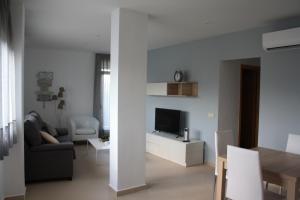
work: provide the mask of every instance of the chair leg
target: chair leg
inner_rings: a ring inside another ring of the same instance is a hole
[[[265,189],[268,190],[268,182],[265,182]]]
[[[213,188],[213,200],[215,200],[216,187],[216,183],[217,177],[218,176],[214,175],[214,179]]]
[[[280,186],[279,191],[279,195],[281,195],[282,197],[283,192],[283,188],[284,187]]]

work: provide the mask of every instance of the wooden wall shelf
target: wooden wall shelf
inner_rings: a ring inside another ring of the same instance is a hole
[[[163,82],[161,83],[148,83],[147,86],[147,95],[158,96],[169,96],[188,97],[197,97],[198,95],[198,83],[196,82]]]

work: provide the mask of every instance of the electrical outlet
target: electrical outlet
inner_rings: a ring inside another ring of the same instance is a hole
[[[214,118],[214,113],[213,112],[209,112],[208,114],[208,118]]]

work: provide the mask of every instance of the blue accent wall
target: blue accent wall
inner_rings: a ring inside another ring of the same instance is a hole
[[[218,122],[218,100],[219,78],[219,68],[222,60],[226,60],[261,57],[261,79],[260,102],[259,141],[259,146],[267,147],[281,150],[285,149],[288,133],[296,133],[300,134],[300,49],[290,50],[284,50],[273,52],[265,52],[262,48],[262,33],[285,29],[300,26],[300,22],[299,18],[296,18],[278,22],[274,24],[259,28],[245,31],[232,33],[220,36],[148,51],[148,82],[160,82],[173,81],[173,74],[177,69],[181,69],[187,72],[188,81],[198,81],[199,96],[195,98],[171,97],[163,97],[147,96],[146,118],[147,120],[147,131],[151,133],[154,129],[154,113],[155,107],[159,107],[173,109],[178,109],[186,112],[186,119],[187,125],[191,130],[192,137],[201,139],[206,142],[205,151],[205,160],[214,164],[214,133],[217,128]],[[214,118],[208,118],[209,111],[215,114]]]

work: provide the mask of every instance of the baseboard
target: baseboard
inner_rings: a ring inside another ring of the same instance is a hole
[[[24,192],[20,194],[11,195],[7,195],[2,199],[5,200],[25,200],[26,190],[27,189],[25,186],[24,191]]]
[[[215,168],[215,163],[208,161],[206,161],[205,164],[210,167]]]
[[[4,200],[25,200],[25,195],[17,195],[19,196],[15,196],[5,197]]]
[[[116,191],[115,190],[111,185],[109,185],[110,189],[113,193],[115,196],[116,197],[117,197],[128,194],[137,192],[143,190],[147,189],[149,187],[146,184],[144,185],[133,187],[127,188],[122,190]]]

